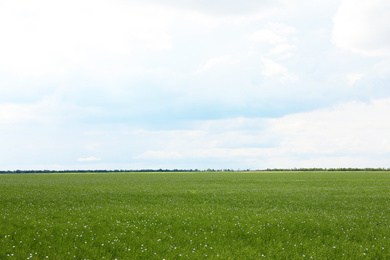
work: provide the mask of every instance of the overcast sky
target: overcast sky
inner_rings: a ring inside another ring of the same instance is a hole
[[[390,1],[386,0],[240,0],[65,0],[0,0],[0,170],[33,169],[175,169],[250,169],[312,167],[390,167]]]

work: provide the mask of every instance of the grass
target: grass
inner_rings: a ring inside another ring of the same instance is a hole
[[[193,173],[132,173],[82,174],[0,174],[0,259],[207,259],[258,259],[263,257],[274,259],[390,259],[390,172],[197,172]]]

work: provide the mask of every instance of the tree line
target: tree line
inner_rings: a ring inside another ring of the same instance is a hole
[[[223,172],[246,171],[390,171],[390,168],[272,168],[268,168],[264,170],[255,170],[247,169],[243,170],[239,169],[238,170],[228,169],[213,169],[209,168],[204,170],[194,169],[141,169],[131,170],[127,169],[115,170],[105,170],[107,169],[99,170],[5,170],[0,170],[0,174],[16,174],[39,173],[96,173],[129,172]]]
[[[267,168],[267,169],[263,171],[390,171],[390,168],[296,168],[282,169],[272,168],[274,169]]]

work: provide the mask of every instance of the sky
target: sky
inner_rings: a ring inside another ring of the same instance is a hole
[[[390,0],[261,0],[141,0],[0,0],[0,170],[48,169],[53,170],[78,169],[230,169],[374,167],[390,168]]]

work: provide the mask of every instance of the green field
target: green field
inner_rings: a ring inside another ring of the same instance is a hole
[[[276,259],[390,259],[390,172],[196,172],[192,173],[143,173],[69,174],[0,174],[0,259],[189,259],[258,259],[263,257]]]

